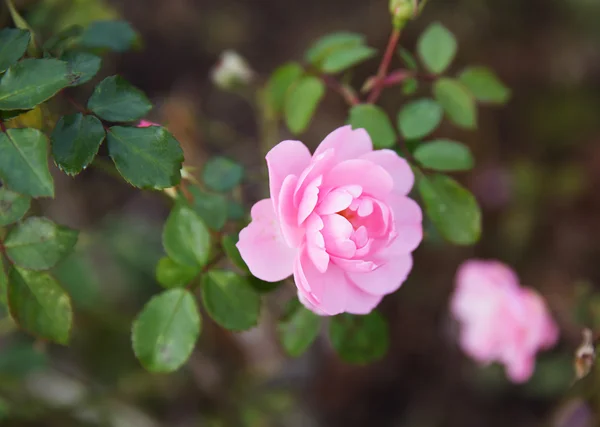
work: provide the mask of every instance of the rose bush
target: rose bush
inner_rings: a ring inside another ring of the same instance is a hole
[[[279,143],[266,156],[269,173],[270,198],[259,201],[252,207],[250,224],[240,232],[238,248],[253,275],[265,281],[279,281],[293,274],[300,301],[308,308],[320,315],[333,315],[345,312],[357,314],[368,314],[385,295],[397,290],[406,279],[412,267],[412,252],[422,240],[422,212],[418,204],[407,196],[414,183],[414,174],[406,161],[392,150],[373,150],[371,139],[365,130],[345,126],[335,130],[324,139],[312,155],[302,142],[289,140]]]

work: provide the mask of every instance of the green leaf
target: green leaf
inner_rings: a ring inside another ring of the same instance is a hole
[[[511,91],[506,87],[490,69],[483,67],[469,67],[462,72],[458,78],[470,91],[477,100],[483,102],[502,104],[506,103],[509,99],[511,95]]]
[[[238,221],[244,219],[246,215],[246,212],[243,205],[239,203],[234,200],[227,200],[227,215],[229,220]]]
[[[30,40],[31,36],[30,32],[26,30],[10,28],[5,28],[0,31],[0,72],[5,70],[14,64],[24,55]]]
[[[139,188],[152,189],[162,189],[172,187],[178,184],[181,178],[181,170],[183,159],[183,152],[177,140],[163,126],[152,126],[144,128],[114,126],[108,131],[107,139],[109,153],[121,175],[132,185]]]
[[[212,270],[205,275],[202,286],[202,296],[205,307],[210,317],[223,327],[230,330],[245,330],[251,328],[257,324],[260,311],[260,297],[246,281],[243,277],[229,271]]]
[[[64,345],[68,344],[72,323],[72,308],[68,294],[63,290],[55,279],[49,273],[26,270],[14,266],[10,271],[9,275],[8,298],[11,315],[21,328],[35,335]]]
[[[30,32],[31,37],[28,48],[28,53],[32,56],[38,55],[38,50],[35,41],[35,33],[26,20],[23,18],[15,7],[12,0],[4,0],[7,6],[12,19],[15,25],[19,29],[26,30]]]
[[[241,270],[247,273],[250,272],[246,264],[242,258],[240,253],[236,245],[238,241],[238,237],[233,235],[223,235],[221,239],[221,245],[224,251],[232,263]]]
[[[208,188],[215,191],[224,192],[231,190],[241,183],[243,177],[244,171],[242,166],[228,158],[217,156],[208,160],[204,166],[202,174],[203,180]]]
[[[301,79],[291,90],[286,98],[284,108],[286,123],[292,133],[298,134],[304,131],[308,125],[325,92],[325,87],[322,81],[316,77],[312,76],[306,76]]]
[[[436,22],[430,25],[421,36],[417,42],[417,52],[426,69],[435,74],[439,74],[446,70],[456,55],[457,47],[457,43],[453,34],[441,24]]]
[[[200,268],[207,264],[210,250],[210,234],[204,223],[198,214],[189,207],[181,203],[175,206],[171,212],[164,227],[162,236],[163,246],[169,257],[179,264],[197,268]]]
[[[0,256],[0,313],[3,317],[6,314],[5,309],[8,309],[7,291],[8,289],[8,278],[7,273],[4,266],[4,261],[2,256]]]
[[[128,122],[137,120],[142,118],[152,109],[152,105],[145,94],[140,90],[132,85],[121,76],[115,75],[106,78],[96,86],[93,93],[88,102],[87,107],[101,118],[108,121],[115,122]]]
[[[444,109],[449,119],[457,125],[463,128],[470,129],[476,128],[477,122],[477,111],[474,97],[473,97],[465,86],[457,80],[449,78],[441,78],[434,83],[433,89],[435,98]]]
[[[224,226],[227,220],[227,200],[222,194],[214,194],[205,192],[196,187],[191,187],[189,190],[193,197],[194,198],[192,206],[196,212],[204,221],[208,227],[216,231],[220,231]]]
[[[67,63],[56,59],[24,59],[9,68],[0,81],[0,110],[30,109],[50,98],[71,83],[71,77],[68,72]]]
[[[284,283],[283,281],[273,282],[267,282],[249,274],[247,277],[248,282],[253,289],[260,294],[268,293],[273,291],[279,287]]]
[[[443,115],[443,111],[440,105],[434,100],[427,98],[423,98],[407,103],[400,111],[398,115],[398,127],[402,135],[406,139],[419,139],[428,135],[436,129],[442,120]]]
[[[191,355],[201,331],[201,319],[195,299],[189,291],[181,289],[171,289],[154,296],[144,307],[134,322],[132,330],[132,342],[135,355],[148,371],[158,373],[168,373],[176,370],[184,364]]]
[[[199,273],[199,268],[179,264],[168,257],[164,257],[159,260],[156,269],[156,277],[158,282],[165,288],[171,288],[184,287],[190,283]]]
[[[402,82],[402,93],[406,95],[411,95],[415,93],[417,91],[418,87],[418,80],[415,78],[408,78]]]
[[[401,47],[398,49],[398,53],[403,62],[409,70],[417,70],[418,68],[418,64],[416,59],[412,53],[406,49]]]
[[[29,373],[46,368],[48,364],[48,355],[39,349],[34,348],[33,343],[19,342],[12,342],[0,352],[0,377],[5,378],[11,378],[24,379]]]
[[[349,32],[335,32],[322,37],[309,48],[306,53],[305,56],[306,61],[314,65],[318,65],[320,63],[336,51],[348,48],[359,46],[364,44],[365,38],[363,35]]]
[[[84,116],[80,113],[70,115],[61,117],[56,126],[51,136],[52,154],[57,165],[66,173],[70,175],[75,175],[79,173],[93,161],[106,134],[102,124],[99,119],[92,115]]]
[[[362,45],[358,45],[356,46],[348,47],[334,51],[324,59],[321,68],[323,72],[332,74],[341,72],[347,69],[371,58],[377,53],[377,49]]]
[[[71,86],[79,86],[91,80],[99,71],[103,60],[98,56],[87,52],[67,51],[61,58],[61,60],[67,62],[67,69],[69,73],[74,76],[70,85]]]
[[[97,267],[93,261],[95,255],[93,247],[88,251],[75,251],[61,261],[52,269],[52,273],[61,284],[63,288],[70,296],[74,307],[97,313],[104,309],[105,297],[102,278],[105,277],[98,274]]]
[[[290,62],[278,67],[272,74],[267,84],[266,88],[269,104],[275,113],[281,113],[283,109],[286,96],[289,92],[291,87],[301,78],[304,73],[304,71],[300,64],[294,62]]]
[[[80,43],[81,47],[92,48],[104,48],[119,52],[123,52],[129,50],[135,43],[138,36],[127,21],[97,21],[90,24],[85,31],[82,36]]]
[[[443,237],[450,242],[459,245],[470,245],[478,241],[481,233],[481,212],[476,200],[472,194],[453,179],[445,175],[438,174],[431,176],[419,178],[418,188],[424,203],[425,209],[430,219]]]
[[[472,168],[474,164],[474,160],[469,148],[463,144],[455,141],[444,139],[440,139],[421,144],[415,149],[414,156],[420,164],[428,168],[443,171],[459,171],[468,170]]]
[[[72,251],[78,239],[78,232],[63,226],[57,225],[47,218],[39,217],[30,217],[10,230],[5,239],[4,244],[7,256],[16,264],[21,267],[33,270],[43,270],[51,268]]]
[[[381,359],[386,353],[389,346],[389,337],[388,326],[385,320],[379,313],[374,311],[367,315],[359,316],[347,314],[343,314],[333,317],[330,324],[329,331],[330,340],[335,350],[344,361],[356,364],[365,364]]]
[[[47,138],[40,130],[29,128],[24,129],[10,129],[4,133],[0,133],[0,178],[8,188],[19,193],[35,197],[54,197],[54,182],[49,170],[47,147]]]
[[[29,197],[13,192],[3,187],[0,187],[0,227],[4,227],[17,221],[22,218],[29,209],[31,200]]]
[[[377,149],[394,147],[397,138],[395,131],[391,122],[384,110],[377,106],[370,104],[360,104],[352,107],[349,114],[349,121],[353,129],[364,128],[370,136],[374,146]]]
[[[75,41],[79,38],[85,29],[80,25],[71,25],[53,35],[43,44],[42,49],[45,53],[53,51],[59,54],[66,49],[70,48]]]
[[[306,351],[314,341],[318,335],[321,324],[321,318],[304,307],[299,307],[288,318],[279,323],[278,328],[278,334],[283,347],[288,354],[293,357],[298,357]]]

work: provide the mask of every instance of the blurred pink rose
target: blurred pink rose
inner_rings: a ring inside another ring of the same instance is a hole
[[[142,128],[153,126],[161,126],[157,124],[149,121],[143,120],[142,120],[138,123],[137,127]]]
[[[364,129],[352,130],[350,126],[344,126],[334,131],[323,140],[312,156],[304,143],[289,140],[281,142],[267,154],[271,198],[258,201],[251,210],[252,222],[240,232],[238,247],[252,274],[265,281],[279,281],[293,274],[298,291],[299,298],[306,307],[321,315],[333,315],[345,312],[359,314],[369,313],[385,295],[396,291],[407,277],[412,267],[412,252],[422,240],[422,213],[420,207],[407,196],[414,183],[414,176],[407,162],[391,150],[374,150],[369,136]]]
[[[481,364],[496,362],[504,364],[508,376],[512,381],[520,383],[529,379],[534,369],[537,350],[547,349],[554,345],[558,338],[558,330],[541,296],[532,289],[519,286],[519,279],[510,268],[497,261],[470,260],[462,264],[457,273],[456,286],[451,302],[451,311],[461,325],[460,343],[464,351]]]

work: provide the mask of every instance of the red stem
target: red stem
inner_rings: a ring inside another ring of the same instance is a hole
[[[372,103],[376,102],[380,94],[383,87],[383,81],[387,73],[394,52],[399,40],[400,36],[400,29],[394,29],[391,34],[381,63],[380,64],[377,75],[377,80],[373,89],[369,97],[367,102]]]
[[[2,132],[6,133],[7,131],[6,127],[3,121],[0,120],[0,128]]]
[[[342,96],[347,103],[351,106],[359,104],[360,102],[358,98],[354,92],[348,87],[340,83],[333,78],[326,76],[322,76],[323,81],[329,88],[338,93]]]

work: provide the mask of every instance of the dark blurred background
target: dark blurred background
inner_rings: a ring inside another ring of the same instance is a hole
[[[504,108],[482,107],[476,132],[460,131],[445,123],[435,134],[466,142],[476,154],[477,166],[470,175],[458,177],[474,191],[484,211],[483,240],[473,248],[456,248],[443,243],[427,223],[427,241],[417,250],[414,272],[401,290],[380,305],[391,326],[391,349],[383,361],[364,367],[346,365],[332,351],[325,332],[301,359],[285,358],[276,340],[276,310],[293,292],[292,285],[268,299],[260,328],[236,335],[223,330],[206,318],[200,342],[188,364],[172,375],[148,375],[134,358],[130,343],[130,323],[146,300],[160,289],[154,279],[154,266],[162,254],[159,234],[168,209],[159,195],[139,192],[100,171],[88,170],[74,180],[57,172],[57,198],[35,207],[56,221],[83,230],[77,252],[55,271],[72,295],[77,317],[70,348],[45,345],[15,331],[11,321],[0,319],[0,424],[10,426],[177,426],[475,427],[536,426],[584,427],[597,425],[594,414],[600,406],[594,373],[573,387],[572,357],[584,326],[599,326],[600,302],[594,285],[600,278],[600,60],[600,0],[430,0],[420,20],[410,23],[401,36],[401,45],[412,50],[421,31],[433,21],[440,21],[459,38],[459,51],[450,74],[472,64],[490,66],[512,90],[513,98]],[[148,119],[167,125],[183,144],[188,165],[200,167],[208,156],[220,153],[245,165],[248,179],[241,196],[248,206],[265,195],[264,160],[260,150],[261,134],[253,107],[245,98],[218,89],[210,80],[210,71],[223,50],[232,49],[243,55],[262,80],[285,60],[299,59],[312,41],[330,31],[347,30],[366,34],[370,45],[383,51],[390,29],[387,0],[126,0],[104,3],[93,0],[49,0],[16,2],[34,26],[50,32],[76,22],[124,17],[142,34],[143,50],[107,57],[101,76],[117,72],[148,93],[157,106]],[[479,368],[456,347],[456,328],[446,312],[456,266],[469,257],[499,258],[516,268],[524,283],[542,292],[562,330],[558,347],[540,355],[534,377],[525,386],[508,383],[499,367]],[[312,147],[346,120],[347,107],[337,94],[328,94],[302,140]],[[398,88],[383,94],[380,104],[394,113],[406,99]],[[377,69],[378,59],[359,65],[351,80],[356,88]],[[59,18],[47,19],[48,10],[57,7],[63,11]],[[94,85],[87,85],[77,94],[84,102]],[[423,84],[417,95],[429,94],[430,88]],[[281,139],[292,137],[281,126]]]

